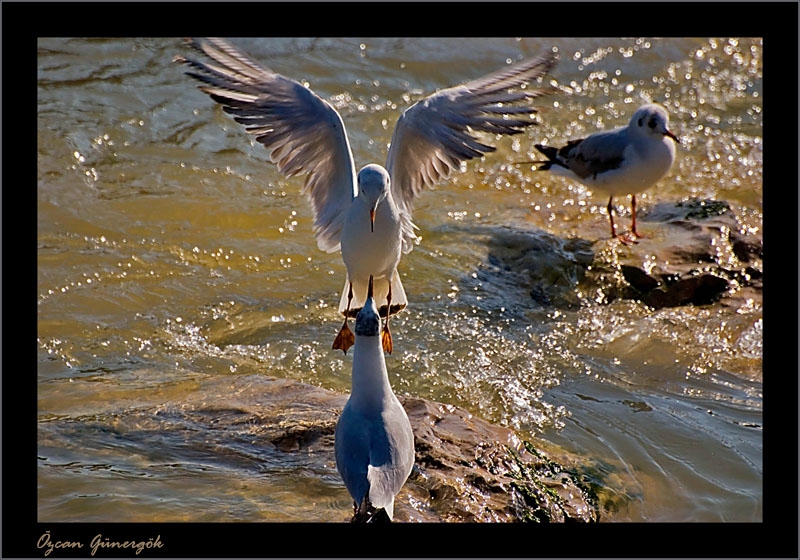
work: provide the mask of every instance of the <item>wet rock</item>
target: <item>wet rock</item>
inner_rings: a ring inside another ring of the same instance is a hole
[[[709,273],[683,278],[669,277],[670,282],[664,283],[646,273],[640,268],[628,265],[621,265],[621,273],[636,294],[632,296],[653,308],[671,307],[685,305],[703,305],[710,304],[718,300],[729,287],[729,282],[725,279]]]
[[[760,292],[762,241],[760,236],[744,234],[734,213],[725,201],[693,200],[675,203],[662,203],[655,206],[645,219],[649,223],[662,223],[664,235],[645,240],[630,249],[620,266],[623,277],[631,289],[625,296],[637,299],[654,308],[688,305],[708,305],[744,290]],[[648,272],[643,270],[646,262]]]
[[[197,463],[259,475],[278,463],[314,472],[327,472],[335,478],[334,428],[348,396],[292,380],[243,375],[230,377],[210,376],[197,383],[196,392],[182,395],[179,402],[121,410],[88,426],[96,437],[112,440],[96,442],[100,449],[123,441],[141,444],[157,456],[169,456],[172,463]],[[396,499],[395,522],[525,522],[597,522],[598,512],[591,488],[582,484],[577,468],[558,464],[528,442],[521,441],[511,430],[493,425],[457,407],[416,398],[401,398],[410,419],[415,436],[416,462],[414,471]],[[40,433],[40,445],[62,440],[62,435],[77,428],[67,419],[48,423],[47,430]],[[351,511],[330,510],[329,522],[349,522]],[[158,450],[154,442],[171,441],[170,449]]]
[[[704,274],[682,279],[663,289],[659,289],[643,295],[640,299],[646,304],[655,308],[680,306],[685,305],[705,305],[710,304],[720,299],[729,286],[728,281],[712,274]]]
[[[404,489],[417,509],[407,520],[444,521],[489,522],[593,522],[598,520],[598,512],[592,492],[574,473],[550,460],[528,442],[523,442],[510,430],[490,424],[459,408],[416,398],[402,399],[415,433],[416,467]],[[410,512],[404,508],[396,516],[405,518]]]
[[[644,272],[641,268],[629,265],[621,265],[621,271],[625,279],[631,286],[642,294],[646,294],[650,292],[661,285],[661,282]]]
[[[480,271],[482,281],[487,279],[494,284],[501,283],[500,292],[506,293],[516,290],[526,291],[535,302],[544,305],[575,305],[579,303],[574,291],[575,285],[583,281],[593,261],[594,253],[590,242],[579,239],[563,239],[543,231],[520,231],[509,228],[502,228],[494,232],[489,240],[488,266]]]
[[[493,266],[483,271],[485,281],[496,282],[501,279],[491,271],[502,271],[504,278],[516,273],[515,283],[526,287],[534,305],[569,307],[589,302],[609,303],[617,299],[635,299],[653,308],[711,304],[725,298],[756,299],[761,297],[763,243],[759,231],[755,234],[744,231],[728,202],[693,199],[686,201],[656,204],[641,220],[651,226],[643,229],[646,236],[637,243],[625,245],[616,240],[600,239],[593,242],[579,239],[562,239],[542,231],[525,232],[503,229],[495,233],[489,243],[489,263]]]

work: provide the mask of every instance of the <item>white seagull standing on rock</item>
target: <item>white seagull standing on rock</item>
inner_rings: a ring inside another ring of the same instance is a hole
[[[553,53],[526,60],[465,84],[439,91],[410,106],[401,116],[394,129],[385,168],[371,163],[357,173],[342,119],[333,106],[306,87],[250,59],[221,38],[211,38],[204,41],[190,40],[189,45],[213,60],[213,64],[178,56],[174,59],[191,67],[187,73],[205,85],[199,86],[270,150],[270,157],[284,176],[306,174],[303,192],[309,197],[314,215],[314,233],[320,250],[331,252],[341,249],[347,273],[339,307],[345,321],[332,346],[345,352],[354,342],[346,321],[361,309],[369,273],[374,275],[380,315],[387,318],[382,334],[383,348],[391,354],[392,346],[387,319],[407,306],[407,299],[397,269],[401,255],[410,251],[416,237],[411,215],[413,202],[424,187],[433,187],[466,161],[496,149],[479,141],[472,133],[515,134],[534,124],[536,109],[526,102],[550,92],[549,88],[522,87],[539,79],[556,64]]]
[[[393,392],[388,377],[382,344],[379,338],[381,321],[373,295],[373,278],[370,274],[365,302],[355,319],[355,345],[352,369],[351,393],[335,428],[335,448],[336,466],[354,502],[353,522],[372,522],[383,520],[382,509],[391,522],[395,497],[410,475],[415,459],[413,432],[405,410]]]
[[[535,148],[549,159],[544,162],[533,162],[541,165],[537,170],[547,170],[557,175],[562,175],[579,182],[592,189],[610,195],[607,208],[611,227],[611,236],[625,243],[628,239],[618,235],[614,223],[612,202],[614,196],[632,194],[632,227],[630,233],[634,240],[642,236],[636,231],[636,194],[645,191],[662,178],[669,170],[674,162],[676,150],[675,144],[680,141],[669,129],[669,116],[664,107],[656,104],[648,104],[641,107],[633,114],[628,125],[612,131],[601,131],[580,139],[572,140],[560,148],[536,144]]]

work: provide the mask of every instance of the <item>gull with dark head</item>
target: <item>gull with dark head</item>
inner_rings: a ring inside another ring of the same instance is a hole
[[[540,164],[539,170],[546,170],[581,183],[593,190],[610,195],[607,208],[611,227],[611,236],[625,242],[630,239],[618,235],[614,221],[612,204],[614,196],[632,194],[632,227],[630,233],[633,239],[642,237],[636,230],[636,195],[650,188],[668,172],[674,161],[678,139],[669,129],[669,116],[665,108],[656,104],[646,104],[638,109],[631,118],[628,125],[612,131],[601,131],[584,138],[572,140],[562,147],[555,147],[536,144],[535,148],[547,157],[546,162],[532,162]]]
[[[410,475],[415,459],[413,432],[405,410],[393,392],[389,381],[382,344],[379,338],[381,320],[373,295],[373,277],[369,275],[365,301],[355,320],[355,344],[352,369],[351,393],[335,428],[335,450],[336,466],[354,502],[353,521],[364,522],[385,521],[383,515],[392,520],[395,497]]]
[[[481,141],[475,133],[516,134],[537,123],[531,100],[549,92],[548,87],[534,87],[534,83],[553,67],[555,58],[552,52],[521,62],[465,84],[435,92],[405,110],[394,127],[385,167],[371,163],[357,172],[342,118],[332,105],[305,86],[259,64],[222,39],[211,38],[204,41],[192,40],[188,44],[211,62],[180,56],[174,58],[189,67],[188,74],[201,82],[200,89],[205,92],[270,151],[270,157],[284,176],[305,175],[303,191],[310,201],[314,217],[313,229],[319,249],[329,252],[341,250],[347,273],[338,309],[345,319],[332,347],[346,352],[353,343],[353,335],[348,326],[348,317],[355,317],[364,303],[368,274],[373,274],[380,315],[387,318],[382,334],[384,351],[393,350],[387,319],[407,306],[407,298],[397,270],[401,255],[412,250],[416,237],[412,214],[413,203],[421,191],[447,178],[463,162],[496,150]]]

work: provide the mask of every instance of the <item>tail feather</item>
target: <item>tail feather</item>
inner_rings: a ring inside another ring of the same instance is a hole
[[[396,271],[391,279],[392,290],[391,309],[387,310],[387,300],[389,284],[385,276],[373,279],[374,298],[381,317],[386,317],[388,312],[393,315],[405,308],[408,304],[408,300],[398,273]],[[353,296],[348,309],[348,302],[350,290],[350,279],[348,275],[343,287],[339,305],[339,313],[354,318],[363,306],[366,299],[368,287],[368,278],[361,281],[357,279],[352,283]]]
[[[552,146],[546,146],[539,144],[535,144],[535,148],[547,158],[547,161],[541,162],[535,162],[541,165],[536,170],[550,170],[553,165],[562,165],[558,160],[558,155],[559,149]]]

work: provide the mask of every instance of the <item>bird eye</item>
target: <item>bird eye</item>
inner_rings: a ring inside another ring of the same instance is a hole
[[[654,129],[655,128],[657,124],[657,120],[654,118],[649,121],[648,126],[652,129]]]

